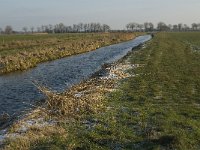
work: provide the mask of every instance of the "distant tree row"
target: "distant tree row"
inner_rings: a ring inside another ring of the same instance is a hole
[[[22,32],[17,32],[13,30],[12,26],[8,25],[4,28],[5,29],[0,28],[0,34],[22,33],[36,33],[34,32],[41,33],[68,33],[87,32],[104,32],[113,31],[110,26],[106,24],[94,23],[84,23],[74,24],[70,26],[67,26],[62,23],[58,23],[60,24],[53,25],[49,24],[50,25],[43,25],[39,27],[24,27],[22,28]],[[186,24],[181,23],[172,25],[173,24],[167,24],[163,22],[158,22],[156,28],[152,22],[146,22],[142,24],[133,22],[126,24],[126,31],[131,32],[135,31],[139,31],[143,32],[143,31],[147,32],[156,31],[200,31],[200,23],[192,23],[190,27]],[[116,31],[121,31],[123,32],[125,30],[118,30]]]
[[[153,31],[154,30],[154,26],[153,23],[149,22],[145,22],[144,24],[139,24],[134,22],[130,22],[132,23],[128,23],[126,26],[126,29],[129,31]]]
[[[94,23],[84,23],[74,24],[71,26],[67,26],[62,23],[58,23],[60,24],[53,25],[49,24],[50,25],[43,25],[39,27],[33,27],[33,26],[28,28],[26,26],[22,28],[22,32],[25,33],[36,33],[34,32],[41,33],[70,33],[87,32],[107,32],[111,30],[110,26],[106,24]],[[0,28],[0,33],[9,34],[14,33],[13,28],[10,26],[6,26],[4,30]]]
[[[172,25],[170,24],[167,25],[166,23],[162,22],[160,22],[158,23],[156,28],[155,28],[153,23],[149,22],[145,22],[144,24],[134,23],[136,22],[131,22],[126,25],[126,29],[129,31],[147,31],[145,32],[154,31],[200,31],[200,23],[192,23],[190,28],[187,24],[185,24],[181,23]]]
[[[73,24],[72,26],[66,26],[62,23],[56,25],[55,24],[54,29],[51,30],[51,25],[49,29],[47,25],[45,28],[45,32],[52,32],[52,31],[56,33],[74,32],[106,32],[110,30],[111,29],[109,25],[105,24],[101,25],[103,24],[97,23],[84,23],[86,24],[81,23],[77,24]]]
[[[4,30],[1,28],[0,29],[0,34],[12,34],[13,33],[13,29],[12,26],[8,25],[7,25]]]
[[[190,26],[189,26],[186,24],[181,23],[172,25],[170,24],[168,24],[168,25],[163,22],[159,22],[157,26],[157,30],[160,31],[200,31],[200,22],[199,24],[195,23],[194,23]],[[194,26],[195,25],[197,26]]]

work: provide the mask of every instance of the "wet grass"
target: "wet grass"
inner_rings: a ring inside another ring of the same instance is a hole
[[[31,149],[92,149],[150,149],[166,149],[195,150],[200,149],[200,53],[192,48],[187,42],[197,45],[200,40],[200,33],[158,33],[151,42],[147,43],[145,48],[137,50],[129,56],[129,61],[133,64],[139,64],[137,68],[128,71],[135,76],[124,79],[118,83],[117,90],[105,95],[104,102],[104,107],[99,111],[95,113],[83,113],[80,118],[71,122],[59,124],[68,132],[67,137],[57,134],[51,136],[30,144]]]
[[[6,73],[18,70],[25,70],[32,67],[35,67],[38,63],[57,59],[68,56],[86,52],[96,49],[100,47],[125,41],[133,39],[136,36],[142,33],[134,33],[136,34],[130,33],[73,33],[71,34],[47,34],[37,35],[39,34],[33,35],[0,35],[0,74]]]

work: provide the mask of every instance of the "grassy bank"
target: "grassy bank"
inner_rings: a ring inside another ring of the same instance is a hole
[[[78,147],[86,149],[170,149],[178,149],[182,150],[195,149],[200,149],[200,75],[200,52],[198,50],[200,38],[199,37],[200,33],[159,33],[147,47],[130,56],[130,61],[134,64],[140,64],[139,68],[131,70],[130,72],[137,75],[122,82],[118,91],[112,93],[106,98],[110,109],[102,114],[93,115],[92,117],[96,123],[90,131],[82,125],[77,127],[75,131],[71,133],[71,138],[75,137],[79,139],[74,141]]]
[[[35,67],[38,63],[57,59],[68,56],[86,52],[97,49],[98,48],[104,46],[121,42],[133,39],[133,38],[141,33],[134,33],[136,34],[130,33],[74,33],[72,34],[47,34],[37,35],[39,34],[33,35],[4,35],[0,36],[0,74],[14,71],[19,70],[24,70],[33,67]]]
[[[128,71],[129,75],[123,74],[118,75],[116,71],[110,73],[115,74],[123,78],[108,78],[104,79],[98,78],[93,81],[88,81],[89,84],[84,83],[71,90],[71,96],[68,92],[58,96],[49,96],[49,100],[60,100],[64,99],[65,103],[58,107],[49,110],[61,110],[57,108],[67,108],[55,114],[50,114],[51,118],[59,118],[57,125],[53,128],[60,128],[61,133],[55,132],[49,132],[48,136],[42,136],[37,139],[26,138],[26,134],[30,134],[30,132],[24,133],[23,138],[16,139],[8,143],[7,149],[11,149],[20,148],[22,144],[27,149],[114,149],[178,149],[182,150],[195,149],[200,149],[200,57],[199,44],[200,38],[200,33],[158,33],[151,42],[131,54],[128,59],[123,61],[124,66],[113,67],[120,71],[129,62],[130,67],[125,67]],[[73,98],[74,96],[76,100],[75,103],[71,103],[82,111],[75,112],[71,104],[70,108],[66,107],[66,99]],[[40,135],[37,133],[45,132],[45,129],[34,129],[31,130],[32,135]],[[46,106],[58,106],[58,104],[50,105]]]

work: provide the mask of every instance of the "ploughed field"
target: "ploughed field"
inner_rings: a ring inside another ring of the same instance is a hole
[[[127,149],[176,149],[181,150],[196,149],[200,149],[200,33],[170,33],[162,32],[156,34],[152,40],[136,51],[133,51],[127,58],[122,61],[123,65],[111,67],[115,69],[123,70],[125,66],[129,66],[125,72],[130,75],[120,78],[114,78],[118,75],[113,73],[107,78],[103,80],[97,79],[91,80],[76,87],[66,93],[55,95],[47,91],[49,105],[47,113],[52,108],[62,113],[50,114],[50,118],[53,118],[59,122],[50,130],[43,128],[33,128],[23,135],[23,137],[8,142],[6,148],[10,149],[21,148],[22,145],[28,149]],[[74,97],[73,91],[78,91],[80,95]],[[63,105],[58,105],[58,99]],[[81,106],[77,106],[80,100]],[[76,106],[75,108],[70,106]]]
[[[0,35],[0,74],[14,71],[19,70],[24,70],[33,67],[35,67],[38,63],[57,59],[68,56],[86,52],[96,49],[100,47],[117,43],[133,39],[137,34],[127,33],[73,33],[69,34],[41,34],[19,35]]]

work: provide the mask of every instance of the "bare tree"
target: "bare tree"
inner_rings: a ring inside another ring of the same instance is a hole
[[[54,29],[53,31],[53,25],[49,24],[48,27],[49,25],[49,29],[50,31],[49,32],[53,33]]]
[[[134,23],[130,23],[130,27],[133,32],[136,27],[136,23],[132,22]]]
[[[22,30],[25,32],[23,33],[27,33],[28,29],[27,27],[23,27]]]
[[[152,31],[154,30],[154,24],[150,22],[149,21],[149,25],[150,29],[149,27],[150,31]]]
[[[138,26],[138,24],[134,22],[132,22],[126,25],[127,30],[132,31],[137,30]]]
[[[137,23],[135,23],[135,30],[138,31],[139,31],[139,26],[141,26]]]
[[[66,28],[66,32],[73,32],[73,30],[72,26],[67,26]]]
[[[45,25],[44,28],[45,28],[45,32],[48,33],[50,32],[49,26],[47,25]]]
[[[130,23],[126,25],[127,31],[130,30]]]
[[[144,26],[145,31],[148,31],[150,27],[149,28],[149,24],[150,23],[146,22],[145,21]]]
[[[170,30],[174,29],[172,28],[174,27],[170,24],[168,24],[169,31]]]
[[[95,23],[90,23],[90,31],[93,32],[95,31]]]
[[[197,30],[198,26],[197,23],[193,23],[192,25],[192,29],[195,30]]]
[[[183,27],[184,31],[189,31],[190,28],[189,27],[187,24],[184,24]]]
[[[176,25],[173,25],[173,31],[177,31],[178,29],[178,25],[174,24]]]
[[[64,24],[62,23],[60,23],[59,26],[61,33],[65,33],[66,28]]]
[[[142,32],[142,31],[144,27],[144,25],[142,24],[138,24],[139,31]]]
[[[145,22],[144,25],[145,31],[153,31],[154,30],[154,26],[153,23],[149,22]]]
[[[95,23],[95,32],[101,32],[102,31],[102,27],[100,23]]]
[[[31,33],[35,32],[34,31],[34,27],[33,26],[31,27],[30,28]]]
[[[88,30],[88,24],[84,24],[83,26],[84,32],[87,32]]]
[[[78,26],[79,33],[80,32],[82,32],[84,28],[84,24],[83,23],[79,23]]]
[[[73,24],[73,32],[78,32],[78,26],[75,24]]]
[[[84,24],[83,27],[84,32],[88,31],[87,30],[87,24]]]
[[[8,25],[5,27],[4,33],[5,31],[5,34],[11,34],[13,31],[12,26]]]
[[[197,24],[197,29],[200,30],[200,23]]]
[[[57,24],[55,25],[54,26],[54,31],[55,33],[59,33],[59,25]]]
[[[41,31],[41,27],[37,27],[37,32],[40,33]]]
[[[109,25],[105,24],[103,24],[102,27],[103,31],[106,32],[107,32],[111,29]]]
[[[4,33],[3,32],[2,28],[0,28],[0,34]]]
[[[45,32],[45,26],[43,24],[41,27],[41,32]]]
[[[184,24],[180,23],[178,25],[178,30],[181,31],[183,27],[183,25]]]
[[[64,24],[62,23],[60,23],[54,26],[54,32],[57,33],[65,33],[66,32],[66,28]]]
[[[157,29],[160,31],[165,31],[169,29],[165,23],[163,22],[159,22],[157,26]]]

